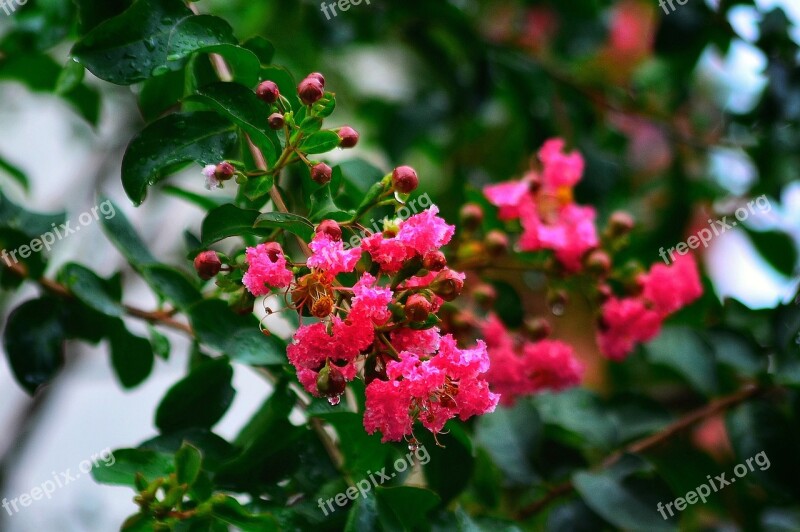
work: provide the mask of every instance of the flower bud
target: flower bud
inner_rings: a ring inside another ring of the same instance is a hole
[[[635,222],[633,218],[629,213],[622,211],[615,211],[611,216],[609,220],[608,227],[609,234],[614,237],[622,236],[627,234],[635,227]]]
[[[529,318],[524,321],[524,330],[526,334],[531,340],[536,341],[542,340],[548,337],[552,331],[552,326],[548,320],[542,317],[538,317],[536,318]]]
[[[322,86],[324,90],[326,81],[324,75],[318,72],[315,72],[310,74],[306,77],[309,79],[313,79],[317,80]]]
[[[332,173],[331,167],[324,163],[318,163],[311,168],[311,177],[313,181],[321,185],[325,185],[331,181]]]
[[[227,162],[223,161],[218,164],[215,169],[215,177],[220,181],[225,181],[230,179],[234,175],[236,171],[234,166]]]
[[[408,166],[401,166],[396,168],[395,168],[392,174],[392,182],[394,189],[398,192],[405,194],[411,193],[418,187],[419,181],[417,174],[414,169]]]
[[[587,270],[591,273],[601,276],[607,275],[611,268],[612,264],[611,258],[608,253],[600,249],[595,249],[587,255],[584,261]]]
[[[464,283],[460,275],[446,267],[438,273],[429,288],[437,295],[446,301],[452,301],[461,293]]]
[[[279,130],[283,128],[285,124],[285,119],[283,113],[275,113],[271,114],[268,118],[268,123],[270,128],[274,130]]]
[[[269,242],[265,244],[265,250],[268,257],[271,262],[276,262],[279,257],[283,255],[283,250],[280,244],[276,242]]]
[[[376,354],[378,355],[368,357],[365,363],[364,370],[365,384],[368,385],[375,379],[388,380],[386,369],[386,355],[382,354]]]
[[[490,230],[485,237],[485,243],[487,251],[493,256],[504,255],[508,253],[510,246],[509,239],[506,233],[499,230]]]
[[[604,303],[614,295],[612,288],[607,284],[601,284],[597,286],[597,299],[600,304]]]
[[[316,228],[316,233],[323,233],[329,236],[332,240],[337,241],[342,240],[342,229],[336,221],[332,220],[323,220]]]
[[[477,303],[486,309],[492,308],[497,298],[497,293],[495,288],[491,285],[487,283],[479,283],[473,290],[473,296]]]
[[[346,386],[346,382],[344,377],[340,370],[328,362],[320,371],[317,378],[317,388],[320,395],[327,397],[336,397],[340,395],[344,392]]]
[[[340,148],[351,148],[355,147],[358,142],[360,137],[358,132],[352,128],[348,126],[344,126],[339,129],[338,133],[340,140]]]
[[[298,94],[302,102],[306,105],[311,105],[321,99],[324,94],[323,86],[318,79],[307,77],[298,85]]]
[[[266,103],[271,104],[276,102],[280,96],[279,86],[273,81],[268,80],[260,83],[256,90],[256,96]]]
[[[194,267],[199,277],[204,280],[209,280],[218,274],[222,265],[220,259],[215,251],[203,251],[196,256],[194,260]]]
[[[480,227],[484,217],[484,212],[480,205],[473,203],[468,203],[463,206],[460,211],[460,219],[462,224],[467,231],[474,231]]]
[[[409,296],[405,305],[405,314],[408,319],[413,322],[422,322],[428,319],[429,314],[432,308],[430,301],[420,294],[414,294]]]
[[[430,271],[440,271],[447,266],[447,261],[445,255],[440,251],[433,251],[426,254],[423,258],[423,268]]]

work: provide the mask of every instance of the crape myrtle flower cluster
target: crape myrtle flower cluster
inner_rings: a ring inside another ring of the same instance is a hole
[[[696,260],[691,255],[683,256],[671,266],[656,264],[647,273],[635,274],[631,280],[623,273],[614,273],[612,253],[634,226],[634,220],[624,212],[613,213],[601,240],[595,223],[596,213],[593,207],[576,205],[572,190],[583,176],[584,160],[578,152],[564,152],[565,142],[559,138],[546,141],[538,155],[541,166],[526,173],[521,179],[486,186],[483,191],[488,201],[498,209],[498,218],[503,221],[518,221],[522,230],[516,249],[525,252],[551,251],[558,266],[549,269],[561,276],[591,274],[596,282],[596,294],[600,304],[597,325],[597,341],[601,352],[610,359],[620,361],[633,351],[637,344],[651,340],[659,333],[662,323],[668,316],[694,301],[703,294]],[[501,323],[493,317],[482,327],[492,361],[492,367],[487,376],[494,389],[502,390],[504,403],[513,401],[513,397],[543,387],[557,389],[579,381],[580,367],[569,354],[571,349],[563,343],[531,344],[508,339]],[[614,295],[611,279],[628,288],[624,297]],[[564,296],[556,292],[556,299],[566,300]],[[514,364],[524,369],[512,371]],[[523,378],[527,371],[530,378]]]
[[[332,404],[338,403],[347,383],[361,374],[367,384],[364,426],[369,433],[380,431],[385,442],[413,438],[413,422],[417,420],[434,433],[441,431],[446,421],[457,416],[463,419],[492,411],[499,400],[483,377],[490,366],[486,346],[481,340],[471,349],[460,349],[451,335],[442,335],[437,327],[436,313],[444,301],[454,299],[463,287],[464,275],[449,269],[440,248],[450,241],[456,229],[438,216],[438,208],[432,207],[364,239],[360,246],[345,250],[340,225],[330,219],[321,223],[309,245],[312,253],[303,267],[291,269],[280,245],[274,242],[260,244],[247,249],[248,270],[242,281],[254,296],[267,295],[273,289],[284,289],[293,308],[319,320],[299,326],[287,351],[288,360],[296,369],[299,381],[310,394],[327,397]],[[351,286],[345,285],[340,275],[356,273],[357,281]],[[371,272],[358,267],[363,256],[373,265]]]

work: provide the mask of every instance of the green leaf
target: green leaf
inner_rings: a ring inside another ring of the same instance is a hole
[[[175,455],[175,468],[178,484],[186,484],[191,487],[197,479],[200,473],[202,462],[202,457],[200,451],[195,447],[185,442]]]
[[[225,154],[236,141],[236,135],[228,122],[214,113],[206,112],[182,113],[169,115],[147,126],[129,145],[122,162],[122,176],[123,186],[129,198],[137,205],[141,204],[146,196],[148,187],[180,169],[187,164],[194,162],[204,165],[217,163],[225,159]]]
[[[64,365],[64,349],[65,332],[61,316],[61,306],[58,300],[50,297],[45,297],[27,301],[18,307],[9,315],[4,334],[4,347],[15,378],[28,393],[32,394],[41,386],[52,380]]]
[[[156,260],[151,254],[137,233],[128,220],[116,205],[108,199],[104,199],[103,203],[107,203],[112,205],[115,215],[109,218],[102,218],[101,223],[108,238],[133,267],[138,269],[144,266],[157,264]]]
[[[143,118],[149,123],[155,120],[172,108],[176,108],[186,93],[186,70],[170,71],[151,78],[142,83],[138,96],[139,109]]]
[[[148,324],[148,328],[150,335],[150,340],[154,355],[155,355],[164,360],[168,360],[171,348],[169,339],[152,326]]]
[[[789,277],[793,275],[798,265],[798,250],[793,239],[789,234],[779,231],[756,231],[745,228],[745,231],[760,255],[781,274]]]
[[[341,441],[349,441],[352,445],[341,448],[344,456],[344,467],[354,481],[368,478],[368,471],[378,471],[386,465],[388,470],[392,460],[397,455],[395,449],[380,442],[380,436],[376,434],[370,435],[364,431],[363,416],[352,412],[338,411],[332,413],[316,414],[316,416],[326,421],[335,429]]]
[[[274,177],[270,175],[265,176],[252,177],[247,180],[241,188],[241,191],[249,201],[254,201],[264,196],[270,192],[274,185]]]
[[[30,212],[15,204],[4,195],[0,189],[0,228],[5,228],[17,231],[25,235],[31,239],[40,237],[46,233],[53,231],[53,224],[57,227],[64,222],[66,218],[64,213],[43,214]]]
[[[254,228],[267,228],[274,229],[279,228],[290,232],[298,236],[307,241],[312,239],[314,232],[314,225],[307,219],[301,216],[290,213],[270,212],[259,215],[254,224]]]
[[[255,36],[242,43],[243,47],[253,52],[258,58],[262,66],[266,66],[270,64],[274,56],[275,50],[273,45],[266,39],[260,36]]]
[[[0,169],[14,179],[25,191],[29,191],[29,182],[25,173],[20,169],[6,160],[6,159],[0,156]]]
[[[419,436],[420,441],[423,445],[417,452],[417,456],[422,467],[427,486],[436,492],[442,499],[442,504],[445,505],[465,489],[473,473],[475,461],[472,452],[472,444],[469,437],[460,424],[448,422],[443,433],[438,436],[439,446],[430,431],[422,431]]]
[[[664,328],[657,338],[646,345],[646,349],[649,355],[649,360],[653,363],[662,364],[676,371],[681,375],[699,391],[709,396],[714,394],[717,389],[717,378],[713,356],[709,348],[696,332],[687,327],[669,326]]]
[[[70,58],[60,73],[55,86],[55,93],[61,95],[66,94],[80,86],[83,81],[85,74],[85,68],[79,63],[71,59]]]
[[[270,114],[270,106],[259,99],[253,90],[237,83],[231,83],[219,82],[198,89],[198,94],[187,97],[187,101],[200,102],[229,120],[244,130],[255,144],[262,152],[269,166],[273,166],[277,160],[279,143],[275,132],[269,127],[268,118]]]
[[[254,365],[277,365],[286,363],[285,350],[285,343],[274,336],[267,337],[259,331],[257,319],[251,315],[243,316],[233,313],[226,303],[220,300],[204,300],[189,308],[189,316],[199,341],[205,345],[215,349],[242,363]]]
[[[174,471],[174,460],[172,455],[149,450],[129,449],[118,449],[113,452],[114,463],[105,467],[95,467],[90,471],[95,481],[104,484],[130,486],[135,486],[135,480],[137,473],[143,474],[144,478],[151,482],[157,478],[168,476]]]
[[[210,428],[221,419],[233,401],[235,390],[231,385],[233,369],[226,359],[213,359],[194,367],[186,377],[171,387],[159,405],[156,414],[155,424],[161,432],[167,433],[189,428]]]
[[[187,278],[185,274],[175,269],[168,266],[157,264],[159,265],[149,265],[142,268],[142,275],[155,292],[165,299],[173,303],[178,309],[185,310],[202,299],[202,295],[194,283]]]
[[[236,527],[244,532],[265,532],[276,531],[280,529],[277,522],[272,516],[265,514],[253,515],[235,499],[231,497],[227,497],[222,501],[214,504],[212,510],[213,515],[219,520]]]
[[[180,0],[139,0],[123,13],[100,24],[75,44],[70,54],[99,78],[120,85],[131,85],[167,71],[181,68],[189,55],[204,48],[219,44],[231,44],[236,42],[229,25],[221,19],[206,15],[195,16]]]
[[[580,444],[588,444],[599,449],[610,449],[616,444],[616,436],[613,420],[601,406],[598,398],[593,392],[580,388],[574,388],[560,393],[544,393],[534,398],[534,402],[545,425],[557,427],[563,432],[565,443],[575,443],[576,436]]]
[[[209,212],[203,221],[201,231],[201,240],[204,248],[225,238],[247,234],[258,236],[266,236],[270,230],[254,228],[254,224],[261,214],[259,211],[242,209],[232,204],[225,204]]]
[[[424,529],[428,522],[428,513],[439,504],[440,500],[437,494],[430,490],[408,486],[403,486],[386,488],[378,485],[375,489],[375,495],[378,505],[380,518],[385,530],[417,530]]]
[[[171,185],[165,185],[161,190],[166,194],[183,199],[188,202],[197,206],[204,211],[210,211],[224,204],[225,200],[220,198],[207,196],[187,191]]]
[[[124,388],[132,388],[142,383],[151,373],[154,363],[154,356],[152,346],[148,340],[137,336],[129,332],[121,320],[117,320],[115,325],[108,332],[111,348],[112,363],[116,374]]]
[[[59,271],[58,279],[81,301],[88,306],[101,313],[109,316],[120,317],[124,315],[124,310],[116,293],[110,282],[101,278],[89,269],[74,263],[68,263]]]
[[[627,456],[610,468],[596,473],[578,472],[572,478],[576,489],[589,507],[609,522],[625,530],[655,532],[677,530],[670,521],[664,520],[657,510],[658,501],[669,501],[673,498],[666,489],[659,490],[650,483],[638,482],[631,482],[628,477],[645,467],[640,459],[632,456]]]
[[[512,408],[498,408],[495,412],[478,418],[476,424],[475,437],[477,442],[487,450],[496,464],[508,477],[509,481],[524,485],[528,485],[534,482],[538,476],[534,469],[532,458],[542,430],[538,414],[526,401],[520,401]]]
[[[298,149],[300,151],[309,154],[319,154],[328,152],[338,147],[340,142],[340,139],[337,133],[333,131],[325,130],[327,131],[319,131],[312,134],[305,138],[301,143]]]

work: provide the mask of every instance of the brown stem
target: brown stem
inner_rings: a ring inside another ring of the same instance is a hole
[[[682,417],[656,433],[632,443],[613,453],[600,463],[599,468],[608,468],[626,454],[642,453],[661,445],[698,422],[725,411],[765,392],[765,390],[754,384],[750,384],[733,394],[713,401],[707,405]],[[523,508],[518,513],[518,519],[523,520],[538,513],[555,500],[571,493],[574,489],[572,482],[568,481],[554,487],[540,499]]]
[[[123,307],[127,315],[150,322],[150,323],[157,324],[193,335],[193,330],[189,325],[175,320],[171,317],[175,312],[162,310],[152,311],[147,311],[128,305],[124,305]],[[45,278],[42,278],[33,280],[48,292],[63,298],[74,298],[74,296],[67,287],[55,281]],[[10,271],[22,279],[26,279],[30,278],[28,269],[22,263],[0,263],[5,265]]]

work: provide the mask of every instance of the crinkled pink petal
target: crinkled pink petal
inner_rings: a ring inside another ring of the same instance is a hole
[[[407,219],[401,223],[396,239],[423,256],[430,252],[438,250],[450,241],[455,231],[455,226],[447,224],[443,219],[438,216],[438,208],[434,205],[428,209]]]
[[[580,153],[576,151],[569,153],[564,152],[565,142],[561,139],[549,139],[540,149],[538,156],[544,167],[542,178],[543,186],[547,189],[555,189],[561,187],[573,187],[581,180],[584,170],[585,163]]]
[[[484,194],[489,201],[498,208],[498,217],[502,220],[512,220],[520,217],[520,209],[524,200],[530,197],[530,187],[528,182],[524,180],[518,180],[516,181],[509,181],[487,186],[483,189]]]
[[[670,314],[680,309],[699,298],[702,294],[703,290],[696,261],[692,255],[679,256],[671,266],[660,264],[653,265],[648,273],[642,276],[640,280],[643,287],[643,297],[654,305],[654,309],[664,314]]]
[[[393,297],[393,293],[391,289],[386,287],[375,286],[377,280],[372,275],[365,272],[353,288],[354,294],[350,316],[351,319],[357,319],[363,316],[371,319],[375,324],[382,325],[391,318],[391,313],[388,307],[391,302]]]
[[[657,312],[648,308],[642,300],[637,298],[627,298],[623,299],[611,298],[603,304],[602,309],[601,327],[597,334],[597,339],[601,352],[610,359],[620,361],[627,357],[637,344],[651,340],[658,334],[664,317]]]
[[[357,247],[345,250],[344,243],[340,240],[332,240],[330,236],[323,232],[319,232],[315,236],[309,246],[313,253],[307,260],[307,265],[311,268],[315,268],[324,271],[332,278],[340,273],[353,271],[361,255],[361,248]]]
[[[373,261],[381,265],[382,269],[387,272],[395,272],[401,269],[406,259],[409,258],[409,249],[404,243],[395,238],[385,238],[382,233],[376,233],[362,240],[361,248],[369,253]],[[411,254],[414,254],[412,249]]]
[[[248,265],[248,269],[243,278],[243,283],[255,297],[267,295],[272,287],[286,287],[291,283],[294,277],[292,272],[286,266],[286,259],[281,252],[274,262],[269,257],[266,244],[260,244],[254,248],[250,247],[246,249],[246,258]]]

